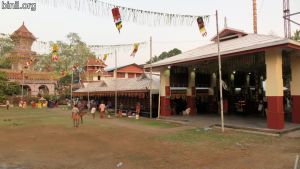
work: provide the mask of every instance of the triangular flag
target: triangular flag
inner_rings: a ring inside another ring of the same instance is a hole
[[[116,7],[112,9],[112,13],[115,24],[117,29],[118,29],[119,32],[119,34],[122,27],[122,21],[121,16],[119,10],[120,9]]]
[[[207,34],[205,27],[204,22],[202,17],[198,17],[197,20],[198,25],[199,29],[202,34],[202,36],[206,36]]]
[[[133,56],[134,57],[137,52],[139,47],[139,43],[134,43],[134,46],[132,47],[134,47],[132,52],[130,56]]]

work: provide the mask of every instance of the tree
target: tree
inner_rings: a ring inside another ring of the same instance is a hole
[[[5,58],[5,54],[9,52],[14,46],[13,42],[10,38],[2,37],[4,38],[0,38],[0,68],[10,68],[11,66],[11,62],[7,59]]]
[[[4,57],[4,55],[8,52],[14,47],[14,43],[13,42],[10,38],[6,37],[2,37],[4,38],[0,38],[0,58]]]
[[[66,73],[71,71],[72,67],[76,64],[80,67],[84,66],[86,62],[89,57],[95,57],[95,53],[91,52],[86,43],[82,41],[78,34],[74,33],[69,33],[67,36],[68,40],[68,43],[58,41],[55,43],[59,46],[59,50],[58,54],[59,58],[57,62],[53,62],[51,59],[51,54],[41,55],[38,62],[35,67],[37,70],[50,71],[55,71],[59,73],[64,70]],[[49,43],[54,44],[54,41]]]
[[[300,30],[296,30],[293,35],[292,38],[292,39],[296,41],[300,41]]]
[[[158,56],[154,56],[152,59],[153,63],[158,61],[161,60],[177,55],[182,53],[182,51],[176,48],[173,49],[168,52],[165,51],[163,52]],[[145,63],[150,64],[150,60]]]
[[[10,82],[8,81],[6,73],[2,72],[0,72],[0,101],[4,101],[7,97],[8,96],[10,96],[20,94],[21,88],[19,84],[15,82]]]

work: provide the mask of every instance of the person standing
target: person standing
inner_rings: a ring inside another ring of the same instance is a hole
[[[94,120],[95,118],[96,106],[97,106],[95,102],[93,101],[92,100],[91,105],[92,109],[91,107],[91,113],[93,117]]]
[[[7,110],[9,110],[10,104],[9,100],[6,100],[6,106]]]
[[[100,105],[99,106],[100,118],[104,118],[105,109],[106,107],[103,101],[102,101]]]
[[[79,125],[79,110],[77,105],[75,104],[72,110],[72,114],[73,124],[74,127],[78,127]]]
[[[118,117],[122,117],[123,109],[123,105],[124,104],[120,103],[118,115]]]
[[[139,102],[137,102],[136,107],[136,119],[139,119],[140,112],[141,108],[141,106]]]

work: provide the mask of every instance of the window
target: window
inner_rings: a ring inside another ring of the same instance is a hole
[[[125,73],[119,73],[118,71],[117,76],[117,78],[125,78]]]
[[[135,74],[133,73],[128,73],[128,78],[135,78]]]

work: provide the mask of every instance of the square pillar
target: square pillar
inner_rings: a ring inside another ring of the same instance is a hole
[[[169,69],[166,67],[164,67],[160,72],[160,115],[163,116],[169,116],[171,115],[170,98],[171,93],[170,92],[170,69]]]
[[[291,88],[292,106],[292,122],[300,124],[300,53],[295,53],[291,55],[291,74],[292,78],[291,83]]]
[[[195,70],[191,68],[188,68],[188,80],[187,97],[187,107],[190,108],[191,112],[190,110],[190,115],[195,115],[197,114],[196,105],[196,101],[195,103],[196,97],[195,80],[195,75],[196,77]]]
[[[282,51],[283,50],[275,48],[277,49],[272,49],[266,50],[265,54],[266,70],[267,79],[266,80],[266,93],[268,105],[267,114],[267,122],[268,128],[273,129],[283,129],[284,127],[284,119],[283,98],[283,86],[282,65]]]

